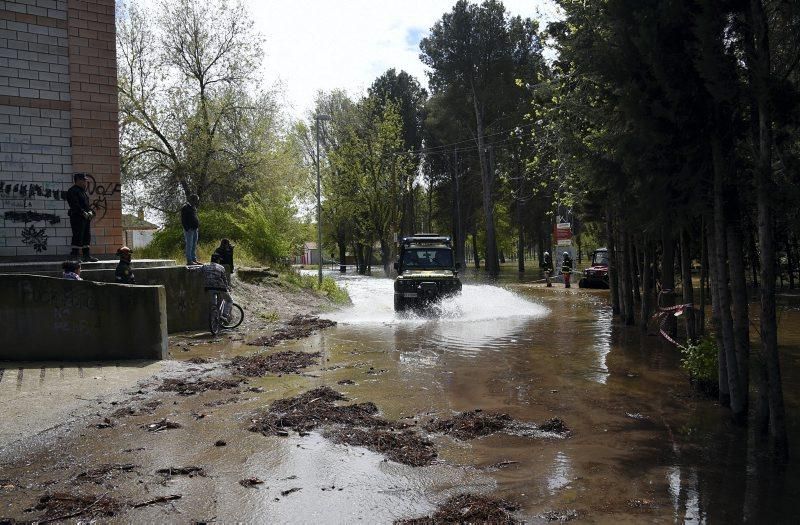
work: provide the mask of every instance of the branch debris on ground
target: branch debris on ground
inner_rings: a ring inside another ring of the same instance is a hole
[[[196,466],[187,466],[183,467],[171,467],[159,469],[155,472],[158,474],[169,477],[178,476],[187,476],[191,477],[198,476],[205,477],[206,474],[203,468]]]
[[[182,425],[176,422],[171,421],[165,418],[164,418],[159,421],[150,424],[142,425],[141,429],[143,428],[150,432],[160,432],[169,429],[173,429],[182,428]]]
[[[262,346],[269,347],[274,346],[281,341],[302,339],[311,335],[317,331],[331,326],[335,326],[336,322],[314,316],[306,315],[296,315],[284,326],[278,328],[270,335],[257,338],[246,344],[253,346]]]
[[[279,374],[298,373],[300,369],[305,368],[317,363],[317,359],[322,355],[318,352],[311,353],[291,351],[284,351],[271,354],[258,353],[258,354],[246,356],[235,356],[228,366],[234,369],[236,373],[249,377],[258,377],[270,374]]]
[[[169,378],[163,380],[162,384],[157,388],[158,391],[167,392],[177,392],[179,395],[188,396],[209,390],[221,390],[237,388],[245,380],[238,378],[210,378],[200,379],[196,381],[189,381],[179,378]]]
[[[437,455],[433,444],[403,423],[391,422],[376,415],[378,410],[374,403],[368,402],[349,405],[335,405],[336,401],[347,401],[346,397],[330,388],[322,386],[294,397],[274,401],[269,408],[252,420],[251,431],[260,432],[265,435],[288,435],[288,429],[303,433],[324,426],[333,426],[325,431],[324,436],[336,442],[356,446],[362,446],[385,455],[390,459],[413,466],[429,465]]]
[[[421,525],[481,523],[500,524],[508,525],[521,523],[509,513],[516,510],[516,506],[506,501],[487,496],[471,494],[460,494],[449,499],[437,508],[436,512],[430,516],[418,518],[397,520],[394,525]]]
[[[128,463],[123,464],[110,464],[102,465],[98,468],[85,471],[75,476],[74,481],[100,483],[109,478],[112,473],[119,472],[128,472],[136,468],[136,465]]]
[[[571,432],[564,422],[564,421],[557,417],[553,417],[539,425],[539,430],[546,432],[550,432],[565,435]]]
[[[64,520],[75,517],[94,518],[107,518],[112,517],[124,508],[124,504],[108,496],[109,494],[95,495],[58,492],[41,496],[35,506],[28,510],[32,512],[37,511],[44,511],[43,519],[35,520],[41,523]]]
[[[484,412],[480,408],[472,411],[460,413],[448,419],[434,418],[423,427],[428,431],[448,434],[460,440],[467,440],[486,435],[503,430],[510,426],[514,421],[509,415],[502,413]]]
[[[254,487],[258,485],[264,484],[264,480],[262,480],[256,477],[252,477],[250,478],[244,479],[239,481],[239,484],[243,486],[244,487]]]

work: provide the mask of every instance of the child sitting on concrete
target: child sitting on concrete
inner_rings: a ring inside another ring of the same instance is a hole
[[[123,246],[116,251],[120,259],[115,271],[115,282],[122,284],[135,284],[135,278],[131,266],[132,252],[130,248],[126,246]]]
[[[83,280],[80,276],[81,269],[81,265],[80,261],[74,260],[69,261],[64,261],[62,264],[63,275],[61,276],[65,279],[70,280]]]

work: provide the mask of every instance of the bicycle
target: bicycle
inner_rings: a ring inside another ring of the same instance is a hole
[[[232,329],[237,327],[243,322],[244,316],[243,309],[233,301],[231,310],[230,317],[225,323],[223,315],[226,300],[220,300],[220,293],[214,293],[214,299],[211,305],[209,315],[209,327],[212,334],[217,335],[221,329]]]

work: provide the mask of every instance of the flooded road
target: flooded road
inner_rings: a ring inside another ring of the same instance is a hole
[[[111,428],[76,427],[42,449],[0,453],[0,480],[13,480],[13,489],[0,488],[0,515],[24,519],[37,494],[58,489],[109,491],[122,500],[139,501],[155,496],[180,494],[182,498],[169,504],[125,510],[110,520],[124,522],[257,521],[279,523],[381,523],[428,514],[442,501],[461,492],[487,493],[518,504],[518,517],[529,523],[544,523],[564,516],[580,523],[736,523],[748,520],[759,523],[795,523],[800,515],[800,482],[796,465],[769,471],[744,434],[728,425],[726,412],[690,389],[676,350],[658,338],[613,324],[606,291],[550,289],[517,280],[516,272],[504,275],[499,285],[466,282],[462,295],[425,316],[393,313],[391,279],[348,276],[341,278],[354,306],[323,316],[339,323],[304,340],[283,343],[278,350],[321,351],[323,363],[300,374],[249,379],[247,386],[264,391],[208,392],[186,397],[152,391],[153,381],[136,396],[142,403],[156,396],[160,402],[153,410],[118,419]],[[507,413],[518,421],[536,423],[558,416],[572,430],[568,437],[497,433],[464,442],[439,434],[430,436],[439,454],[433,466],[413,467],[392,462],[364,448],[333,444],[316,432],[286,437],[268,436],[246,431],[253,414],[274,399],[292,396],[325,384],[356,402],[374,401],[384,418],[411,422],[476,409]],[[793,457],[799,457],[798,401],[800,342],[797,311],[786,311],[782,319],[784,381]],[[74,481],[80,472],[108,463],[131,463],[136,468],[88,487]],[[238,342],[194,347],[179,358],[233,356],[255,350]],[[201,465],[207,476],[160,478],[155,470],[179,465]],[[139,428],[164,417],[183,427],[156,433]],[[248,489],[237,482],[250,476],[265,480],[263,486]],[[188,368],[198,375],[215,367],[201,364]],[[97,420],[113,407],[99,407]]]

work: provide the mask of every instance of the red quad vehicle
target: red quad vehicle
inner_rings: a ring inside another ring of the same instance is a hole
[[[609,288],[608,250],[605,248],[600,248],[591,253],[591,267],[584,269],[584,275],[579,281],[578,286],[581,288],[601,288],[605,289]]]

